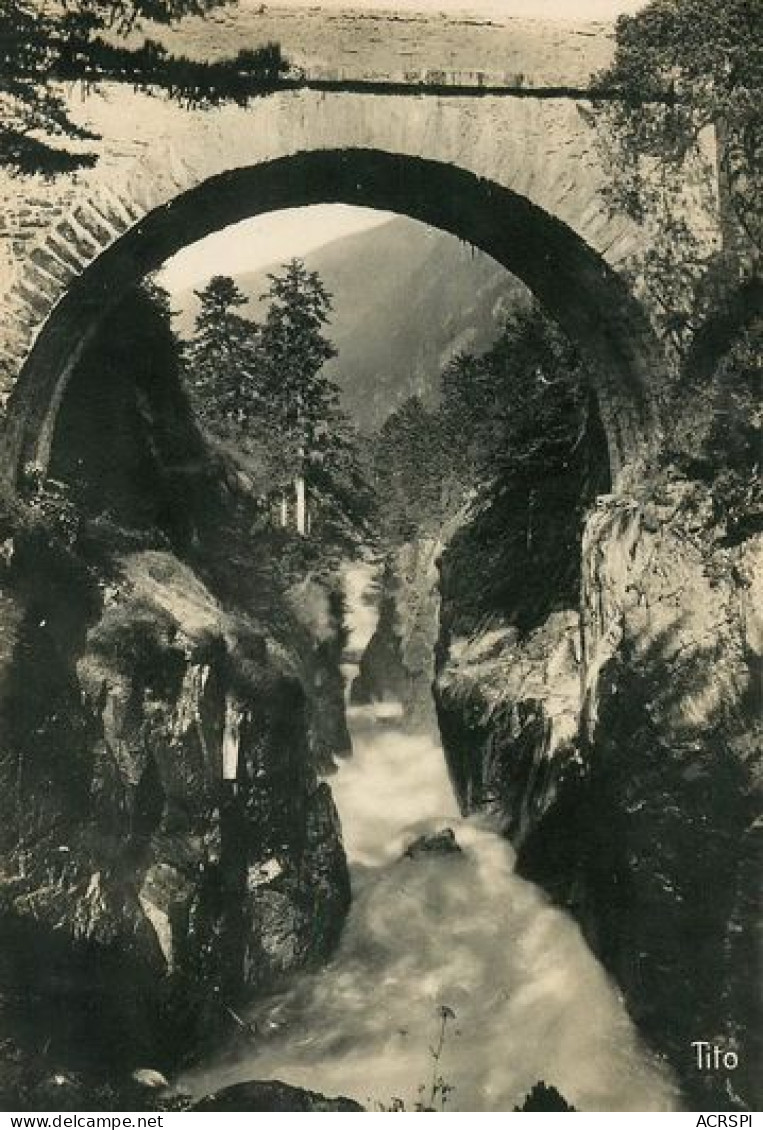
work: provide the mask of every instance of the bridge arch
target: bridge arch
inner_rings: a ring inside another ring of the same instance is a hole
[[[46,468],[58,411],[77,360],[103,318],[137,282],[181,248],[225,226],[267,212],[315,204],[340,203],[364,206],[403,214],[450,233],[484,251],[525,282],[546,309],[592,361],[591,373],[608,439],[613,474],[637,451],[655,418],[654,386],[665,363],[645,313],[615,269],[569,225],[511,188],[454,164],[408,154],[365,148],[326,149],[302,151],[213,175],[135,219],[119,236],[97,251],[83,270],[71,279],[41,326],[10,399],[3,434],[5,462],[16,476],[30,462]]]

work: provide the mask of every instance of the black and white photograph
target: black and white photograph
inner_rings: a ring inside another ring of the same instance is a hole
[[[763,1102],[763,768],[762,230],[763,7],[760,0],[0,0],[0,1112],[52,1112],[59,1121],[8,1118],[7,1126],[100,1126],[70,1112],[135,1112],[132,1127],[191,1112],[723,1112],[744,1128]]]

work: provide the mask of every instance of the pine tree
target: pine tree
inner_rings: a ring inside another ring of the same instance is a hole
[[[372,502],[359,436],[340,407],[338,388],[323,371],[323,365],[337,353],[325,333],[332,302],[318,275],[296,259],[270,278],[270,288],[260,299],[268,305],[260,323],[240,312],[248,301],[230,277],[216,276],[196,295],[201,304],[193,337],[185,346],[185,379],[198,417],[208,435],[238,461],[242,456],[268,496],[277,501],[280,526],[288,529],[294,513],[297,533],[349,551],[367,536]]]
[[[270,421],[281,439],[284,460],[291,474],[296,502],[296,525],[300,535],[306,535],[311,525],[309,489],[318,477],[324,477],[339,454],[346,420],[339,406],[339,388],[323,372],[323,365],[336,355],[336,349],[324,333],[331,309],[331,299],[317,273],[308,271],[303,262],[295,258],[285,265],[282,273],[269,275],[270,287],[262,297],[269,305],[260,336],[260,351]]]
[[[227,0],[74,0],[45,6],[37,0],[0,0],[0,163],[16,173],[56,175],[96,163],[92,144],[98,137],[72,120],[61,84],[77,82],[90,86],[105,81],[126,83],[137,89],[164,93],[187,106],[209,106],[231,101],[244,105],[251,97],[273,90],[287,67],[277,44],[240,52],[237,57],[206,63],[169,53],[158,41],[147,39],[136,47],[119,40],[122,35],[139,30],[142,18],[165,24],[187,15],[203,15]]]
[[[571,458],[579,449],[589,424],[589,398],[582,361],[571,343],[537,306],[509,318],[497,342],[482,355],[459,354],[443,369],[440,407],[428,410],[418,397],[411,397],[389,417],[373,441],[374,481],[378,495],[378,526],[382,539],[399,543],[428,528],[433,531],[469,499],[485,499],[499,482],[502,490],[509,482],[515,497],[525,496],[528,513],[528,541],[532,540],[532,512],[536,482],[564,472]]]
[[[462,454],[458,463],[466,479],[485,480],[500,470],[528,482],[549,470],[577,441],[587,419],[586,372],[579,353],[555,323],[537,306],[509,317],[503,331],[492,347],[479,357],[463,355],[449,365],[443,375],[440,423],[446,448],[456,449],[459,435]]]
[[[259,358],[259,328],[256,323],[238,312],[248,302],[232,279],[226,276],[214,276],[203,289],[195,293],[201,305],[196,319],[194,336],[185,349],[185,364],[187,381],[198,416],[207,429],[220,438],[240,440],[247,431],[256,428],[264,410]]]
[[[378,499],[382,537],[393,542],[404,541],[421,531],[428,523],[437,522],[441,512],[442,486],[447,473],[445,456],[441,446],[437,415],[427,410],[419,397],[413,395],[388,417],[381,429],[375,445],[374,478]],[[452,449],[453,453],[459,451],[457,446]]]

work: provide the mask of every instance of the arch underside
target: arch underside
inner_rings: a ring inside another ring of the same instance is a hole
[[[105,315],[145,276],[186,245],[228,225],[267,212],[316,204],[343,203],[400,213],[450,233],[485,252],[521,279],[587,356],[608,440],[613,473],[638,449],[654,420],[652,388],[661,375],[662,357],[644,312],[615,271],[568,226],[511,190],[450,164],[371,149],[305,151],[215,176],[148,213],[93,261],[71,284],[40,331],[9,402],[3,438],[5,463],[15,477],[30,462],[46,467],[57,413],[73,366]]]

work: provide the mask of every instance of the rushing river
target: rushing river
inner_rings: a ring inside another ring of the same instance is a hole
[[[355,753],[332,782],[352,871],[353,902],[337,954],[324,970],[297,978],[289,989],[253,1012],[261,1038],[251,1051],[196,1072],[189,1082],[197,1093],[252,1078],[274,1078],[327,1093],[349,1095],[373,1110],[398,1096],[412,1110],[421,1086],[428,1096],[434,1074],[453,1087],[446,1109],[469,1111],[511,1111],[539,1079],[554,1085],[581,1110],[676,1110],[677,1093],[668,1073],[648,1052],[635,1032],[615,987],[591,953],[572,919],[550,905],[540,889],[514,875],[510,847],[483,820],[459,818],[447,775],[442,749],[431,738],[404,734],[393,706],[351,709],[349,714]],[[373,611],[362,599],[368,574],[360,569],[349,576],[351,648],[356,656],[373,630]],[[454,830],[462,854],[429,854],[401,859],[404,849],[415,837],[447,827]],[[441,1057],[434,1063],[443,1005],[449,1009]]]

